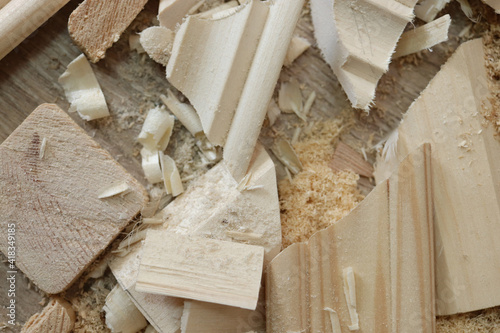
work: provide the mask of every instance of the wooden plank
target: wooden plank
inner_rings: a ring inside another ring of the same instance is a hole
[[[58,293],[66,289],[116,236],[147,202],[147,194],[144,188],[60,109],[56,105],[44,104],[35,110],[0,146],[0,210],[3,218],[0,224],[5,233],[14,225],[17,251],[16,264],[39,288],[50,294]],[[121,197],[98,199],[99,190],[114,183],[124,181],[129,185],[130,191]],[[7,237],[0,240],[0,248],[4,255],[8,253]],[[44,141],[46,142],[43,157],[40,152]]]
[[[139,271],[137,276],[136,291],[191,299],[244,308],[254,310],[257,306],[263,267],[264,251],[262,247],[189,236],[184,236],[164,230],[149,230],[142,253]]]
[[[431,142],[433,151],[433,182],[435,195],[436,245],[437,313],[441,315],[472,311],[500,305],[500,280],[497,275],[500,270],[500,245],[495,236],[500,234],[500,205],[498,194],[500,190],[500,143],[497,138],[493,126],[486,126],[482,108],[490,108],[490,83],[485,68],[485,55],[481,39],[462,44],[407,112],[395,135],[396,139],[391,146],[383,149],[392,152],[378,159],[375,175],[378,182],[382,181],[404,155],[423,142]]]
[[[363,332],[400,332],[405,329],[414,332],[435,332],[434,291],[434,258],[430,156],[430,145],[424,145],[408,156],[386,182],[380,184],[347,216],[332,226],[313,235],[307,243],[296,243],[287,248],[274,259],[268,267],[266,287],[267,305],[267,331],[272,332],[334,332],[336,313],[343,333],[355,328],[356,315],[359,319],[359,330]],[[351,267],[354,274],[352,281],[344,277],[344,270]]]
[[[412,30],[410,30],[404,33],[399,40],[393,57],[394,59],[403,56],[424,50],[432,47],[447,40],[448,38],[448,33],[451,22],[451,17],[447,14],[431,22]]]
[[[29,1],[19,0],[14,0],[10,1],[0,1],[0,59],[2,59],[26,38],[66,4],[70,0],[33,0]]]
[[[112,46],[118,40],[120,36],[144,7],[148,0],[110,0],[106,1],[94,0],[84,0],[71,15],[68,22],[68,29],[71,37],[75,43],[87,56],[94,63],[105,57],[106,50]]]
[[[75,321],[75,313],[70,304],[61,298],[52,298],[50,301],[41,313],[36,313],[26,322],[21,331],[23,333],[69,333],[72,331]]]
[[[373,167],[370,163],[366,161],[362,155],[361,155],[348,145],[342,142],[339,142],[335,150],[332,160],[329,165],[333,170],[337,171],[350,170],[360,175],[361,176],[369,178],[373,177]]]
[[[400,1],[392,0],[359,1],[354,4],[348,1],[320,0],[312,0],[311,5],[311,13],[315,29],[314,31],[317,42],[325,60],[331,67],[345,91],[353,107],[368,110],[374,98],[378,81],[387,70],[397,43],[405,27],[413,18],[413,9],[417,1],[413,0]]]

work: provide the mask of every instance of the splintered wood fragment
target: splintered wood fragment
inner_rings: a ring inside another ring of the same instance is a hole
[[[493,126],[484,127],[483,111],[491,107],[489,100],[492,95],[489,78],[485,68],[485,55],[481,38],[462,44],[409,109],[398,129],[397,141],[394,145],[394,153],[378,158],[375,170],[376,182],[383,181],[405,154],[424,142],[431,142],[433,151],[432,176],[435,198],[436,245],[436,272],[437,314],[444,315],[473,311],[500,305],[500,280],[497,275],[500,270],[500,244],[492,235],[500,235],[500,205],[498,198],[500,187],[500,142],[497,138]],[[467,142],[464,148],[464,135]]]
[[[146,178],[149,183],[154,184],[163,181],[163,175],[161,170],[159,152],[155,149],[151,150],[145,147],[140,150],[140,152],[142,159],[142,163],[141,163],[144,174]]]
[[[45,155],[45,152],[47,143],[47,139],[44,137],[42,140],[40,147],[39,156],[40,159],[43,159]]]
[[[52,298],[50,302],[45,307],[41,313],[37,313],[30,317],[21,330],[21,333],[70,333],[73,329],[75,321],[75,313],[70,304],[61,298]]]
[[[0,210],[2,218],[0,225],[4,229],[10,223],[16,222],[16,242],[19,247],[27,250],[17,252],[16,264],[39,288],[50,294],[57,294],[66,289],[107,246],[139,211],[147,203],[147,194],[144,188],[63,111],[53,104],[42,104],[0,145]],[[95,192],[105,184],[126,182],[131,190],[125,197],[115,197],[104,200],[99,199]],[[43,136],[50,142],[50,152],[40,161],[39,152]],[[5,255],[8,251],[7,238],[0,239],[0,249]]]
[[[103,310],[105,312],[106,324],[109,329],[113,332],[120,333],[135,333],[141,330],[147,326],[147,321],[131,300],[128,294],[124,291],[120,285],[116,285],[107,296]]]
[[[269,121],[269,125],[272,126],[281,114],[281,110],[280,109],[274,100],[272,98],[269,104],[267,113],[267,117]]]
[[[140,42],[140,35],[138,34],[130,34],[129,37],[129,46],[130,50],[134,50],[138,53],[140,54],[146,52],[142,46]]]
[[[311,44],[304,38],[298,36],[294,36],[291,41],[285,58],[284,65],[285,66],[290,66],[294,61],[308,49],[310,48]]]
[[[430,22],[434,20],[439,12],[452,0],[421,0],[415,7],[415,13],[416,17],[426,22]]]
[[[130,24],[143,8],[148,0],[109,0],[105,1],[95,0],[84,0],[73,12],[69,17],[68,26],[69,34],[75,43],[88,57],[94,63],[105,57],[106,50],[119,40],[120,36]]]
[[[146,148],[151,151],[156,150],[162,151],[167,148],[173,129],[175,118],[167,112],[158,107],[149,110],[141,131],[138,137],[138,141]]]
[[[176,35],[172,52],[167,69],[167,79],[188,98],[199,115],[204,131],[211,143],[215,145],[225,146],[224,158],[237,181],[245,176],[277,80],[304,1],[290,1],[282,0],[271,2],[253,0],[219,13],[223,17],[206,19],[195,16],[188,17],[180,27]]]
[[[258,299],[263,267],[264,251],[263,247],[189,236],[184,236],[164,230],[150,230],[147,235],[142,254],[136,285],[136,291],[191,299],[255,310]]]
[[[291,145],[287,140],[283,139],[279,139],[274,145],[272,150],[274,154],[283,164],[287,168],[294,174],[298,174],[303,168],[302,164],[295,151]]]
[[[406,26],[413,18],[413,9],[417,0],[398,1],[394,0],[367,0],[355,1],[311,0],[311,12],[316,40],[326,62],[330,65],[347,95],[353,107],[368,110],[374,98],[377,84],[381,77],[388,69],[389,64],[397,43]]]
[[[282,112],[289,113],[296,112],[299,116],[303,109],[303,99],[301,90],[299,82],[294,78],[287,82],[282,82],[279,93],[278,104],[279,102],[279,107]]]
[[[161,26],[165,27],[173,31],[176,31],[176,26],[181,23],[183,18],[187,15],[191,8],[197,4],[199,0],[160,0],[159,7],[158,18]]]
[[[174,160],[170,156],[166,155],[159,151],[160,160],[160,164],[165,187],[167,194],[171,194],[175,197],[181,194],[184,190],[180,176]]]
[[[276,333],[287,332],[335,332],[336,318],[327,317],[335,312],[338,316],[343,333],[355,328],[359,317],[359,328],[364,332],[399,332],[410,327],[414,332],[435,332],[435,326],[433,214],[431,180],[430,145],[423,145],[408,155],[387,181],[380,184],[347,216],[328,228],[313,235],[307,243],[295,243],[282,252],[268,265],[266,287],[267,331]],[[352,266],[352,271],[344,269]]]
[[[112,184],[106,187],[102,190],[99,192],[98,197],[99,199],[103,199],[112,197],[118,195],[120,195],[129,190],[129,185],[125,182],[120,182],[118,183]]]
[[[109,116],[109,111],[103,93],[91,67],[85,56],[82,54],[68,65],[67,69],[59,78],[59,82],[64,89],[67,98],[71,105],[69,111],[76,111],[84,120],[92,120]]]
[[[368,162],[364,158],[364,157],[348,145],[343,143],[344,142],[339,142],[335,150],[333,158],[329,164],[330,167],[335,171],[351,170],[361,176],[369,178],[373,177],[373,166]]]
[[[393,56],[393,59],[427,49],[445,41],[448,40],[448,33],[451,22],[451,17],[447,14],[433,21],[415,29],[405,32],[401,37],[399,41],[395,52]]]
[[[181,333],[219,333],[248,332],[251,330],[261,331],[265,326],[263,315],[260,315],[252,311],[235,307],[232,307],[218,304],[186,300],[184,303],[184,308],[181,320]]]
[[[0,0],[0,59],[3,58],[26,38],[44,23],[53,15],[69,2],[69,0],[33,0],[29,1],[21,0]]]
[[[174,38],[174,32],[168,28],[162,27],[150,27],[141,32],[140,37],[140,42],[143,48],[152,59],[157,62],[165,66],[167,66],[170,55],[172,49]]]

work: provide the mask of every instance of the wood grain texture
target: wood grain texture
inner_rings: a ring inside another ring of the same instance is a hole
[[[54,105],[44,104],[35,110],[0,146],[0,208],[3,218],[0,224],[6,235],[9,223],[16,223],[17,266],[41,289],[50,294],[59,293],[68,287],[140,210],[147,201],[147,194],[144,188],[92,139],[63,111]],[[98,199],[98,192],[101,188],[118,181],[126,181],[131,191],[122,197]],[[7,237],[0,240],[0,251],[7,253]],[[47,141],[44,157],[40,159],[40,147],[44,137]]]
[[[405,154],[424,142],[431,142],[433,151],[433,184],[435,193],[436,247],[437,312],[442,315],[471,311],[500,305],[500,245],[496,238],[500,231],[500,170],[498,166],[500,159],[500,144],[491,125],[487,127],[481,109],[489,107],[490,83],[486,73],[482,41],[477,39],[461,45],[408,111],[398,129],[398,139],[393,148],[394,153],[378,159],[375,175],[378,182],[383,181]]]
[[[313,235],[307,243],[296,243],[287,248],[274,259],[268,267],[266,287],[267,303],[267,331],[272,332],[334,332],[330,315],[332,309],[338,314],[342,331],[347,333],[351,320],[344,291],[343,272],[345,268],[352,267],[355,276],[357,311],[359,318],[360,332],[435,332],[434,291],[434,252],[430,154],[430,145],[424,145],[409,155],[389,179],[375,188],[349,215],[332,226]]]
[[[361,176],[369,178],[373,177],[373,167],[370,163],[365,160],[363,156],[354,150],[354,149],[340,141],[335,150],[332,160],[329,165],[333,170],[337,171],[350,170],[360,175]]]
[[[87,56],[94,63],[105,57],[106,50],[111,47],[113,43],[117,42],[121,35],[143,8],[148,0],[109,0],[105,1],[95,0],[84,0],[71,15],[68,22],[68,30],[73,40]]]
[[[70,0],[13,0],[11,1],[0,1],[0,59],[2,59],[26,38],[66,4]]]
[[[175,31],[178,24],[181,23],[183,18],[188,14],[189,10],[199,2],[199,0],[160,0],[159,3],[158,14],[158,18],[161,26],[165,27],[173,31]]]
[[[347,1],[319,0],[312,0],[311,5],[311,10],[315,31],[315,36],[326,62],[330,65],[346,93],[353,107],[368,110],[374,98],[378,81],[387,70],[397,43],[406,26],[413,18],[413,8],[417,1],[413,0],[400,1],[392,0],[359,1],[353,2]]]
[[[258,300],[263,268],[264,251],[262,247],[190,236],[184,236],[164,230],[150,230],[146,238],[141,257],[139,272],[137,276],[136,291],[191,299],[255,310]]]
[[[23,333],[69,333],[72,331],[75,321],[75,313],[70,304],[62,299],[56,298],[50,300],[49,304],[45,307],[41,313],[36,313],[26,322],[21,331]]]

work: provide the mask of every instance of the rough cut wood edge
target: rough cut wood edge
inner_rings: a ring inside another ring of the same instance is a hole
[[[311,0],[311,12],[316,40],[326,62],[330,65],[346,93],[353,107],[368,110],[373,100],[378,81],[387,70],[398,40],[407,24],[413,19],[413,8],[417,1],[413,0],[398,1],[394,0],[365,0],[357,1]]]
[[[415,7],[415,13],[416,17],[426,22],[430,22],[434,20],[438,14],[451,0],[421,0]]]
[[[30,317],[21,330],[21,333],[69,333],[72,331],[75,321],[75,312],[69,303],[60,298],[52,298],[50,301],[41,313],[37,313]]]
[[[258,300],[263,268],[264,252],[263,247],[216,240],[199,237],[181,235],[164,230],[150,230],[143,246],[139,270],[136,282],[136,291],[185,298],[255,310]]]
[[[393,59],[427,49],[445,41],[448,40],[448,33],[451,22],[450,14],[447,14],[431,22],[417,28],[406,32],[402,35],[397,45],[396,50],[393,56]]]
[[[360,175],[361,176],[369,178],[373,177],[373,166],[362,157],[364,156],[361,155],[348,145],[344,144],[343,142],[339,142],[335,150],[333,158],[329,165],[334,171],[350,170]]]
[[[268,267],[266,288],[267,310],[267,331],[272,332],[332,332],[331,309],[338,314],[342,331],[346,333],[351,322],[343,286],[343,269],[352,267],[355,277],[357,309],[360,328],[363,332],[400,332],[404,329],[414,332],[435,332],[435,325],[433,216],[431,182],[430,145],[423,145],[405,159],[389,180],[376,187],[349,215],[332,226],[313,235],[307,243],[293,244],[277,256]]]
[[[0,59],[3,58],[26,38],[66,4],[70,0],[33,0],[29,1],[21,0],[11,0],[10,2],[0,1],[4,6],[0,5]]]
[[[491,108],[488,99],[491,95],[488,77],[485,68],[485,55],[481,39],[477,39],[462,44],[409,109],[398,129],[398,139],[392,148],[393,153],[379,158],[375,170],[377,182],[383,181],[405,154],[424,142],[431,142],[433,151],[433,182],[435,195],[437,314],[442,315],[473,311],[500,305],[500,244],[494,235],[500,235],[500,206],[498,194],[500,190],[500,144],[492,126],[485,127],[482,108]]]
[[[210,303],[186,300],[184,303],[184,308],[181,320],[181,333],[223,333],[246,332],[254,330],[260,332],[265,327],[264,316],[259,312],[233,307]]]
[[[109,48],[119,39],[121,35],[143,8],[148,0],[109,0],[105,1],[95,0],[84,0],[73,12],[69,17],[68,28],[71,37],[75,43],[87,56],[94,63],[105,57],[105,52]]]
[[[42,104],[0,145],[0,202],[1,228],[6,231],[8,223],[16,222],[16,246],[23,250],[17,252],[16,265],[41,289],[50,294],[56,294],[65,290],[106,247],[141,209],[147,203],[147,192],[139,183],[62,110],[54,104]],[[131,189],[126,196],[102,200],[98,198],[98,189],[116,182],[126,182]],[[0,239],[0,250],[6,255],[8,246],[6,237]],[[39,150],[44,137],[47,141],[43,159],[39,158]]]
[[[158,18],[161,26],[165,27],[173,31],[177,30],[176,29],[177,25],[181,23],[183,18],[187,15],[190,9],[200,1],[198,0],[160,0],[159,5]]]

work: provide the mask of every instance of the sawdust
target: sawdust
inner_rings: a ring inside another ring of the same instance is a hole
[[[490,30],[485,33],[483,37],[483,41],[485,48],[485,60],[487,72],[490,80],[489,82],[489,86],[491,93],[489,100],[491,104],[491,107],[483,108],[483,116],[495,127],[497,134],[500,134],[500,24],[490,26]]]
[[[456,315],[437,318],[436,331],[438,333],[453,333],[457,332],[466,333],[500,333],[500,307],[498,307],[476,312]]]
[[[331,225],[346,215],[364,198],[357,188],[358,175],[349,171],[336,172],[327,166],[334,153],[334,145],[344,131],[352,125],[352,118],[341,118],[317,123],[303,131],[304,137],[300,142],[296,143],[294,147],[303,165],[303,170],[294,177],[291,182],[287,179],[280,181],[278,185],[280,200],[282,227],[283,249],[294,243],[308,240],[314,233]]]

